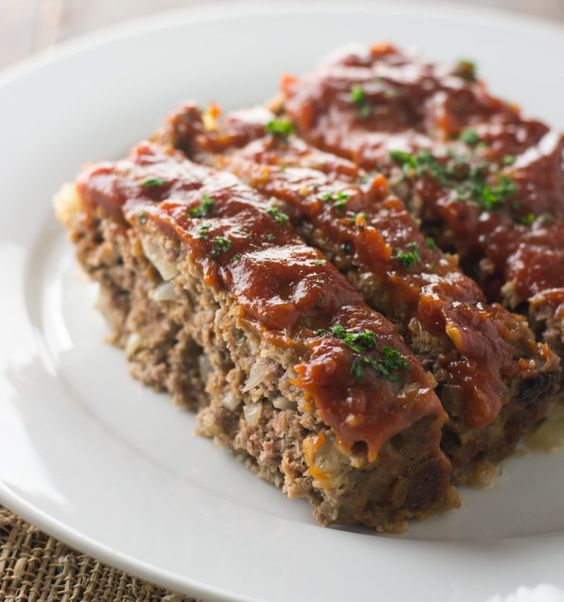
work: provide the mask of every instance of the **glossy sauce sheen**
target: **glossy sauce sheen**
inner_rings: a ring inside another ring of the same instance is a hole
[[[350,246],[354,262],[373,274],[386,291],[388,299],[385,307],[377,307],[402,324],[405,332],[411,319],[416,317],[427,332],[438,338],[443,346],[441,366],[448,374],[448,384],[461,390],[467,424],[473,428],[483,427],[495,420],[508,397],[504,381],[518,378],[529,369],[528,361],[514,359],[520,352],[544,362],[543,353],[550,354],[545,348],[537,348],[531,335],[523,337],[523,319],[497,306],[487,305],[480,288],[436,248],[431,248],[400,200],[389,193],[384,176],[371,177],[348,161],[314,149],[295,136],[283,137],[265,134],[265,124],[275,116],[260,110],[244,111],[230,116],[217,132],[205,132],[200,115],[195,106],[187,105],[170,122],[176,133],[176,144],[191,152],[195,159],[231,171],[265,195],[282,199],[320,230],[326,239]],[[405,252],[417,251],[419,259],[407,267],[396,257],[398,249]],[[334,203],[339,193],[347,195],[346,204],[337,210]]]
[[[319,251],[305,245],[288,223],[280,223],[267,212],[263,198],[231,175],[200,167],[151,143],[144,143],[134,149],[127,160],[94,166],[79,176],[77,188],[87,213],[98,208],[121,223],[135,225],[140,230],[155,224],[170,236],[179,239],[186,248],[188,256],[200,266],[207,285],[230,292],[244,312],[247,319],[257,324],[263,335],[279,345],[293,347],[303,360],[296,368],[298,375],[296,382],[315,403],[323,421],[333,428],[343,449],[349,453],[355,442],[365,442],[369,461],[375,460],[382,445],[394,435],[406,429],[425,416],[434,416],[434,437],[438,443],[445,414],[422,368],[386,319],[366,306],[359,294]],[[355,355],[336,335],[317,333],[318,329],[326,330],[339,324],[351,332],[372,332],[377,345],[365,353],[378,362],[382,348],[392,348],[400,352],[407,363],[394,382],[381,377],[373,370],[365,368],[361,381],[350,372]],[[206,197],[214,203],[207,215],[194,217],[193,213]],[[229,240],[229,245],[216,245],[218,240]],[[151,180],[157,185],[142,185]]]
[[[502,298],[515,306],[545,289],[564,288],[564,137],[541,122],[523,117],[518,108],[490,95],[481,81],[466,81],[453,70],[430,64],[386,44],[343,54],[320,68],[317,73],[298,79],[287,77],[283,82],[286,110],[303,137],[320,147],[349,158],[363,167],[394,174],[399,170],[390,157],[390,151],[429,151],[441,161],[453,151],[461,155],[469,154],[506,174],[516,186],[515,194],[495,210],[490,211],[456,199],[452,192],[434,178],[424,174],[415,178],[413,194],[418,206],[411,206],[428,223],[434,225],[440,244],[455,248],[470,271],[475,274],[478,262],[486,257],[491,266],[480,270],[479,277],[488,296],[495,300]],[[460,139],[469,128],[477,133],[479,144],[468,144]],[[356,86],[362,90],[361,101],[354,102],[351,92]],[[507,282],[512,288],[502,289]]]

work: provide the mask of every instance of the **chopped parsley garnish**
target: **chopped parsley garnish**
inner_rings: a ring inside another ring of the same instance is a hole
[[[333,202],[333,205],[338,212],[343,212],[348,202],[349,196],[351,195],[345,192],[341,191],[334,194],[332,193],[325,193],[321,196],[321,200],[325,202]]]
[[[322,259],[317,258],[313,260],[314,264],[319,265],[325,265],[326,261]]]
[[[425,244],[426,248],[433,250],[439,249],[438,248],[438,247],[435,240],[431,237],[426,237],[425,240]]]
[[[406,370],[410,367],[408,363],[400,352],[389,347],[384,347],[379,350],[380,357],[376,360],[365,352],[376,349],[376,341],[375,334],[370,331],[359,332],[359,333],[349,331],[339,324],[336,324],[327,331],[321,329],[315,332],[319,335],[323,335],[328,332],[340,340],[351,350],[357,354],[353,359],[351,364],[350,371],[351,375],[357,380],[361,380],[364,375],[364,366],[369,367],[388,380],[393,381],[398,379],[398,371],[402,370]]]
[[[475,200],[482,209],[486,211],[492,211],[500,208],[508,198],[512,197],[516,191],[516,187],[513,181],[507,176],[504,175],[499,178],[499,182],[496,186],[491,186],[480,179],[476,179],[470,183],[470,194],[473,198],[469,200]],[[465,194],[464,189],[461,193]]]
[[[199,233],[199,238],[204,240],[207,239],[207,236],[210,229],[210,226],[206,225],[204,225],[200,227],[198,231]]]
[[[275,220],[276,222],[281,223],[287,223],[289,220],[289,216],[284,213],[275,207],[270,207],[272,208],[267,209],[267,213],[272,216]]]
[[[461,142],[465,143],[469,146],[476,146],[480,141],[480,137],[478,133],[475,129],[467,129],[462,132],[459,138]]]
[[[357,84],[352,87],[350,93],[351,100],[358,110],[359,116],[363,119],[368,117],[372,110],[371,104],[366,97],[365,91],[361,86]]]
[[[502,161],[503,165],[508,166],[512,165],[515,161],[516,159],[514,155],[505,155],[502,159]]]
[[[147,188],[159,187],[163,186],[165,182],[163,178],[157,177],[149,177],[145,179],[140,183],[142,187]]]
[[[373,332],[369,331],[358,333],[353,333],[346,330],[342,325],[338,324],[328,330],[337,338],[341,340],[352,350],[359,353],[367,349],[374,349],[376,345],[375,336]]]
[[[266,124],[265,127],[266,132],[272,135],[282,137],[286,137],[292,134],[294,130],[292,123],[290,121],[283,119],[273,119]]]
[[[405,359],[401,353],[395,349],[388,347],[383,347],[380,351],[383,357],[380,362],[384,367],[387,370],[391,373],[391,372],[399,370],[407,370],[409,367],[409,363]]]
[[[363,380],[364,372],[362,362],[359,358],[354,358],[351,364],[350,371],[351,375],[357,380]]]
[[[418,249],[418,244],[415,242],[411,242],[406,246],[410,251],[406,251],[402,249],[396,249],[395,253],[394,258],[398,259],[402,265],[406,267],[410,267],[421,260],[421,256]]]
[[[397,150],[393,150],[389,152],[389,154],[391,159],[397,163],[401,165],[415,166],[415,156],[411,153],[405,151]]]
[[[232,242],[228,239],[222,236],[217,236],[213,241],[213,247],[210,253],[212,257],[216,257],[223,253],[228,251],[232,247]]]
[[[232,263],[233,262],[236,262],[240,260],[241,258],[241,254],[237,253],[231,258]]]
[[[526,226],[531,226],[535,220],[536,218],[535,214],[533,213],[529,213],[519,218],[520,223],[521,223]]]
[[[352,102],[357,105],[365,102],[365,94],[363,89],[359,84],[352,86],[350,94]]]
[[[475,62],[470,60],[465,59],[463,60],[459,60],[455,65],[453,72],[455,75],[468,82],[475,82],[477,78],[477,66]]]
[[[202,218],[203,217],[208,217],[211,213],[214,206],[214,202],[205,192],[202,196],[202,200],[199,206],[191,209],[190,213],[192,217]]]
[[[389,153],[391,159],[396,163],[402,166],[405,177],[426,175],[430,175],[442,180],[447,174],[445,167],[428,151],[422,151],[415,154],[403,151],[397,151],[393,150]]]
[[[271,242],[275,240],[275,235],[271,233],[267,233],[265,237],[268,242]]]
[[[472,203],[486,211],[492,211],[500,208],[516,191],[516,184],[506,175],[499,175],[499,171],[496,166],[474,161],[472,157],[460,157],[451,153],[448,161],[443,164],[427,151],[420,152],[414,154],[402,151],[391,151],[390,156],[392,160],[402,166],[404,177],[423,176],[430,176],[436,179],[444,186],[453,191],[456,200]]]

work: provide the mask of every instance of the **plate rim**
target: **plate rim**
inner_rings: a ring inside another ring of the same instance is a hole
[[[272,0],[268,6],[257,0],[237,0],[233,3],[226,0],[212,0],[204,5],[176,8],[136,17],[101,27],[93,31],[76,35],[0,69],[0,88],[48,64],[113,41],[144,34],[157,30],[199,22],[233,19],[257,15],[304,13],[347,13],[359,11],[376,14],[413,15],[459,17],[479,22],[487,21],[494,25],[500,24],[507,27],[534,30],[550,30],[556,34],[564,35],[564,23],[554,22],[540,16],[470,3],[465,0],[454,5],[444,0],[429,0],[423,5],[415,0],[402,0],[398,3],[391,0],[380,0],[376,3],[369,0],[353,0],[344,7],[335,0],[315,0],[306,6],[299,0]]]
[[[466,3],[454,5],[434,0],[423,5],[413,0],[406,0],[399,3],[387,0],[374,3],[367,0],[356,0],[344,6],[328,0],[320,0],[305,6],[297,0],[277,0],[268,6],[254,0],[230,3],[215,0],[209,4],[168,10],[131,19],[74,37],[0,70],[0,91],[8,90],[11,84],[51,64],[113,42],[145,35],[151,32],[176,27],[184,27],[202,22],[224,21],[249,17],[283,14],[307,14],[326,13],[339,14],[361,12],[372,14],[429,16],[449,18],[462,18],[495,26],[500,24],[509,29],[532,30],[564,35],[564,24],[552,22],[544,18]],[[220,588],[151,564],[113,548],[83,533],[48,514],[19,495],[0,478],[0,503],[49,535],[80,551],[113,567],[162,587],[195,596],[202,596],[211,601],[247,601],[256,599]],[[556,537],[563,541],[564,532],[524,537],[547,538]]]

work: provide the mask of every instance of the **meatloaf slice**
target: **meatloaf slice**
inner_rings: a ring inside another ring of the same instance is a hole
[[[311,244],[322,250],[361,292],[369,304],[391,319],[422,362],[434,375],[439,384],[438,393],[450,417],[443,435],[443,447],[453,462],[457,483],[481,478],[486,465],[496,462],[513,451],[521,435],[528,431],[545,414],[549,398],[555,391],[558,378],[558,360],[545,344],[537,344],[523,317],[511,313],[497,305],[488,305],[479,287],[459,269],[455,258],[441,252],[432,239],[425,238],[401,201],[389,193],[386,179],[380,175],[373,177],[347,160],[316,150],[291,133],[291,125],[261,108],[234,114],[211,129],[205,129],[202,114],[194,105],[188,104],[171,118],[162,134],[163,139],[184,150],[193,160],[231,171],[266,197],[281,200],[301,234]]]
[[[457,497],[449,483],[450,465],[440,448],[441,429],[446,417],[426,372],[391,325],[384,317],[370,309],[356,290],[318,250],[305,245],[282,215],[268,208],[264,198],[231,175],[195,165],[180,155],[151,143],[142,143],[123,161],[93,165],[58,197],[59,215],[71,233],[80,263],[101,286],[102,302],[114,330],[114,340],[126,348],[135,375],[148,384],[171,391],[176,399],[198,408],[199,431],[227,445],[261,476],[283,489],[291,497],[306,497],[313,505],[316,518],[323,523],[359,523],[379,531],[402,529],[407,519],[420,517],[457,503]]]
[[[543,295],[558,288],[562,297],[564,289],[564,136],[540,121],[524,117],[518,107],[491,95],[469,61],[458,63],[454,68],[439,66],[385,44],[346,51],[328,60],[316,73],[300,78],[285,78],[283,84],[284,108],[304,138],[321,148],[348,158],[366,168],[390,175],[394,189],[406,203],[410,212],[422,221],[423,231],[435,237],[440,247],[458,252],[463,268],[481,284],[489,299],[523,311],[540,334],[562,354],[564,322],[554,314],[554,293]]]

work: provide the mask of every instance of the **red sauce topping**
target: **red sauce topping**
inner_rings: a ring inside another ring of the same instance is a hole
[[[410,337],[408,326],[412,318],[417,318],[427,332],[438,338],[443,346],[441,363],[448,376],[447,384],[461,389],[467,423],[472,427],[482,427],[494,421],[509,396],[503,381],[515,378],[520,370],[516,357],[521,353],[535,353],[535,346],[531,333],[526,334],[522,319],[497,306],[488,306],[478,285],[466,276],[429,240],[424,237],[400,200],[389,194],[384,176],[371,177],[348,161],[316,150],[294,136],[284,137],[265,134],[265,124],[274,117],[261,109],[233,114],[218,132],[204,132],[199,111],[189,105],[171,119],[174,143],[192,153],[196,160],[230,170],[265,195],[284,200],[302,217],[312,223],[330,243],[336,242],[350,247],[352,262],[370,272],[385,291],[377,306],[398,322],[405,336]],[[183,124],[180,132],[176,127],[179,122]],[[516,342],[514,332],[520,333]]]
[[[229,291],[245,312],[248,320],[256,323],[263,335],[295,349],[303,361],[295,368],[298,374],[296,382],[314,401],[322,419],[333,428],[341,445],[350,452],[356,442],[365,442],[369,461],[375,460],[379,449],[392,436],[406,429],[425,416],[435,416],[433,431],[437,446],[445,414],[438,399],[431,389],[425,372],[387,320],[369,308],[354,288],[320,252],[304,244],[283,215],[269,208],[264,198],[231,175],[195,165],[175,153],[146,142],[133,150],[128,159],[92,167],[79,176],[78,190],[86,209],[98,207],[105,213],[142,229],[153,224],[182,241],[187,253],[201,268],[205,281],[211,286]]]
[[[545,288],[564,288],[564,137],[541,122],[523,117],[518,108],[492,96],[474,75],[471,66],[463,70],[449,69],[428,63],[390,47],[379,46],[357,52],[348,52],[326,64],[313,75],[302,78],[286,78],[283,83],[286,110],[304,137],[318,146],[349,158],[366,168],[382,170],[396,179],[401,175],[413,187],[407,197],[412,209],[434,228],[441,246],[456,249],[466,267],[474,273],[477,263],[485,257],[491,263],[478,275],[489,297],[496,300],[502,298],[516,306]],[[464,163],[469,174],[441,177],[437,170],[418,165],[411,169],[407,163],[391,156],[394,151],[401,151],[414,157],[423,153],[431,154],[441,166],[455,171]],[[483,181],[493,190],[505,183],[507,189],[492,201],[489,191],[483,192]],[[475,169],[483,169],[485,174],[476,179]]]

